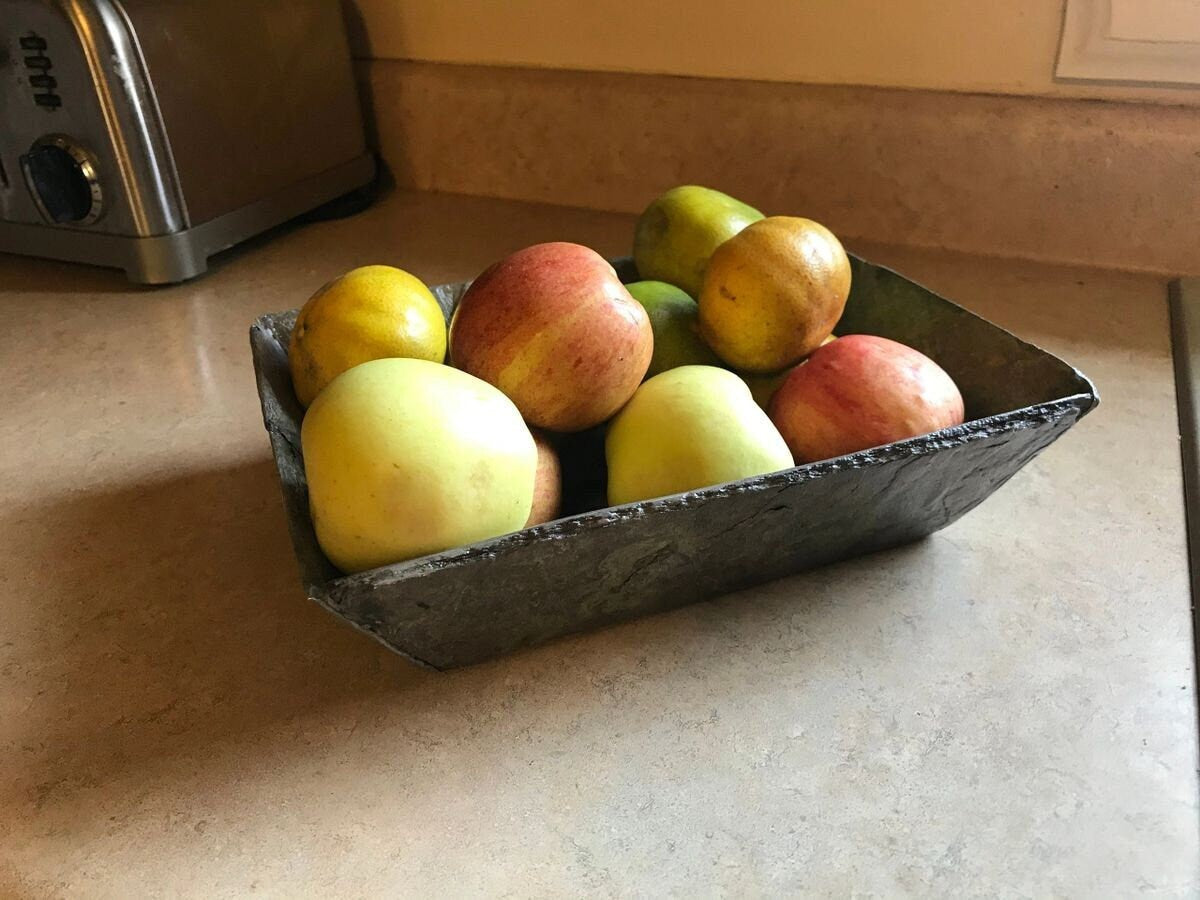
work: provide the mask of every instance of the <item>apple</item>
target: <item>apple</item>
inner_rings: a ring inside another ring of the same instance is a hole
[[[803,365],[794,368],[770,400],[769,414],[799,464],[834,457],[925,434],[964,422],[964,401],[954,381],[937,363],[915,349],[883,337],[855,334],[842,336],[814,351]]]
[[[525,527],[530,527],[559,518],[562,502],[563,482],[561,465],[557,451],[546,434],[534,430],[533,435],[537,449],[537,461],[532,508]]]
[[[747,373],[739,373],[750,390],[755,401],[764,411],[768,411],[770,401],[774,394],[786,379],[794,367],[791,367],[780,372],[767,375],[758,375]]]
[[[318,542],[330,561],[343,572],[356,572],[456,547],[524,528],[533,506],[538,454],[534,439],[513,403],[496,388],[477,378],[439,363],[407,358],[386,358],[363,363],[337,376],[315,399],[303,419],[301,438],[312,519]]]
[[[698,308],[694,299],[677,287],[666,282],[647,280],[628,283],[626,287],[632,297],[646,309],[653,330],[653,353],[646,377],[651,377],[669,369],[690,364],[723,366],[722,362],[705,342],[699,333]]]
[[[643,307],[632,298],[609,263],[591,249],[576,244],[559,242],[527,246],[490,267],[465,292],[453,318],[450,331],[450,354],[453,365],[492,384],[509,396],[530,424],[553,431],[571,432],[586,429],[607,420],[630,399],[648,368],[653,350],[652,326]]]
[[[793,366],[776,373],[765,375],[758,375],[743,372],[739,374],[750,389],[755,400],[764,411],[768,411],[770,401],[774,394],[795,367]],[[835,335],[830,334],[822,341],[822,345],[827,344],[836,339]],[[803,361],[797,365],[803,365]]]
[[[734,373],[718,367],[692,365],[674,368],[647,380],[610,424],[606,439],[609,505],[617,505],[696,489],[789,468],[794,464],[786,444],[765,413],[759,408],[746,384]]]

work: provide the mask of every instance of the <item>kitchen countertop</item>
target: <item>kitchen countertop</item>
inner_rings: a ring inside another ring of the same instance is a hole
[[[399,264],[432,283],[468,278],[505,252],[539,240],[579,240],[610,256],[626,252],[632,223],[628,216],[474,198],[398,193],[357,217],[284,229],[216,259],[209,276],[171,289],[133,289],[115,272],[0,255],[0,359],[5,383],[0,447],[0,896],[594,895],[827,894],[1190,896],[1200,889],[1196,717],[1184,519],[1164,281],[1143,276],[884,247],[856,247],[1079,366],[1098,383],[1102,406],[967,517],[928,540],[447,675],[418,670],[303,599],[251,373],[246,330],[257,314],[296,306],[330,277],[369,261]]]

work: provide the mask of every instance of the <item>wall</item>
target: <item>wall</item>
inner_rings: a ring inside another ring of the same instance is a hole
[[[1200,260],[1195,220],[1200,204],[1200,90],[1060,83],[1052,79],[1063,7],[1061,0],[748,0],[735,4],[712,0],[610,0],[602,4],[545,0],[359,0],[350,15],[375,142],[401,187],[634,212],[672,184],[699,183],[721,188],[771,213],[809,215],[848,239],[1167,273],[1195,272]]]
[[[1200,263],[1200,243],[1195,222],[1200,203],[1200,108],[1184,107],[716,79],[375,61],[366,66],[379,147],[402,187],[638,213],[657,193],[676,184],[699,183],[721,188],[771,214],[803,215],[820,220],[843,238],[1107,267],[1174,273],[1193,272]]]
[[[1065,0],[739,0],[609,0],[600,3],[574,0],[354,0],[351,28],[357,55],[370,58],[668,74],[818,84],[837,84],[1027,95],[1112,99],[1200,106],[1200,90],[1058,83],[1053,76]]]

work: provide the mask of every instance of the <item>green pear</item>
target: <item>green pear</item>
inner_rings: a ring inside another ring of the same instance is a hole
[[[699,332],[698,309],[696,302],[681,289],[662,281],[640,281],[626,285],[627,291],[647,310],[653,333],[653,354],[647,374],[647,378],[676,367],[687,365],[703,365],[724,366],[721,361],[705,342]]]
[[[755,401],[743,380],[731,371],[709,366],[684,366],[667,371],[644,382],[609,426],[605,447],[608,471],[608,504],[619,505],[743,479],[791,467],[794,461],[783,438]]]
[[[635,229],[633,256],[640,275],[643,279],[664,281],[680,288],[692,297],[698,297],[709,258],[717,247],[750,224],[765,217],[758,210],[720,191],[696,185],[686,185],[670,189],[650,203],[639,219]]]

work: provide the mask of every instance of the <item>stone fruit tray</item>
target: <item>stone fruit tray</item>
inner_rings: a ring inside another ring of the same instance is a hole
[[[604,508],[603,437],[599,430],[569,437],[561,448],[566,518],[487,541],[349,576],[342,575],[323,557],[310,522],[299,434],[302,411],[292,391],[285,350],[296,311],[263,316],[252,326],[250,336],[263,414],[276,459],[291,535],[308,597],[410,660],[438,669],[470,664],[559,637],[667,610],[828,563],[913,541],[946,526],[980,503],[1099,402],[1093,384],[1073,367],[890,270],[853,258],[853,288],[837,333],[870,333],[902,341],[934,359],[957,381],[966,402],[967,422],[933,434],[737,482],[621,507]],[[466,283],[433,288],[448,317]],[[615,262],[623,281],[637,280],[631,262]]]

